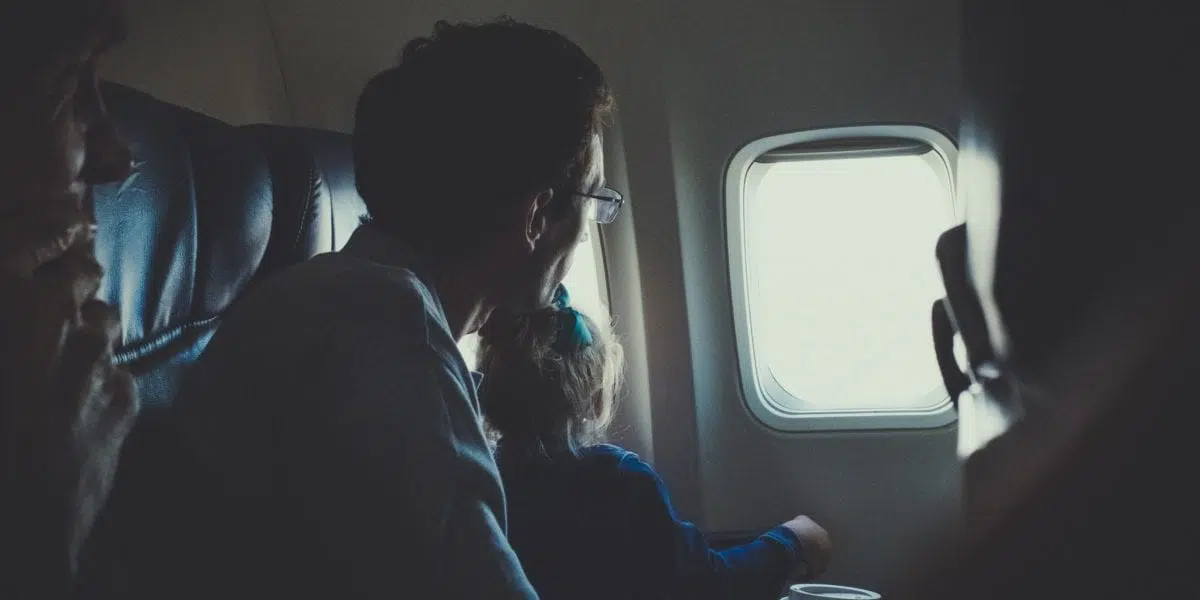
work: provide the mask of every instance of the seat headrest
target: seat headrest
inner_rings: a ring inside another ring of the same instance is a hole
[[[124,182],[95,188],[95,212],[99,227],[95,253],[107,272],[99,297],[118,306],[122,314],[123,338],[117,359],[137,371],[139,364],[177,344],[191,343],[234,301],[258,271],[272,228],[271,182],[265,158],[230,125],[115,84],[104,84],[102,91],[121,134],[130,145],[134,158],[134,171]]]
[[[276,232],[272,235],[265,252],[262,268],[266,271],[274,271],[303,260],[331,247],[332,225],[328,188],[310,153],[297,141],[300,136],[288,128],[263,125],[244,127],[239,130],[248,143],[256,145],[266,160],[270,173],[275,208],[274,217]]]
[[[81,576],[89,590],[104,589],[98,597],[143,597],[126,589],[131,585],[155,589],[158,575],[173,571],[160,563],[176,557],[161,550],[173,540],[179,498],[173,495],[174,486],[186,487],[177,474],[188,474],[167,409],[218,326],[225,311],[256,282],[316,254],[342,247],[365,212],[354,188],[349,136],[343,134],[270,126],[236,127],[116,84],[105,83],[101,90],[119,130],[131,145],[136,167],[128,180],[95,189],[95,212],[99,227],[95,253],[107,272],[99,298],[120,307],[124,339],[115,357],[135,375],[144,408],[122,452],[120,472],[97,535],[93,535],[92,571]],[[124,571],[132,564],[142,565],[137,573]]]
[[[350,136],[333,132],[273,126],[236,127],[117,84],[103,83],[102,92],[118,128],[131,147],[135,164],[132,175],[121,183],[96,187],[94,199],[99,228],[96,255],[107,272],[99,297],[119,307],[122,315],[123,339],[116,358],[137,376],[144,405],[168,405],[188,365],[195,361],[220,322],[221,315],[254,282],[315,255],[342,247],[366,212],[354,188]]]
[[[271,125],[250,125],[241,128],[251,137],[257,140],[268,157],[277,201],[289,207],[307,206],[309,199],[319,199],[321,205],[309,207],[303,214],[277,213],[276,220],[279,224],[289,223],[305,232],[306,238],[295,240],[300,247],[340,250],[366,215],[366,208],[355,187],[351,141],[347,134],[314,129]],[[275,264],[277,249],[269,248],[267,264]],[[310,226],[306,229],[304,225],[306,219]]]

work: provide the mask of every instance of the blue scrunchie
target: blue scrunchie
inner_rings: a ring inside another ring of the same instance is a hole
[[[570,298],[565,285],[560,283],[556,289],[552,307],[558,311],[560,319],[555,349],[561,352],[567,352],[590,346],[595,342],[580,312],[570,306]]]

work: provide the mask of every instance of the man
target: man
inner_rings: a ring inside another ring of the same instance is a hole
[[[119,450],[138,408],[131,376],[114,365],[112,350],[120,334],[117,311],[94,298],[103,272],[91,252],[94,233],[89,186],[119,180],[129,172],[130,154],[118,139],[98,92],[95,59],[120,37],[120,11],[114,2],[103,0],[41,0],[37,2],[5,2],[0,12],[0,70],[7,80],[0,101],[0,178],[7,188],[0,202],[0,598],[61,598],[69,596],[80,550],[111,487]]]
[[[601,125],[613,102],[601,70],[577,46],[559,34],[507,20],[478,25],[439,23],[431,36],[408,43],[398,65],[374,77],[359,99],[354,136],[357,185],[371,216],[340,253],[319,257],[266,281],[236,307],[213,339],[178,404],[179,426],[205,481],[194,515],[209,514],[196,528],[212,545],[187,543],[204,553],[186,587],[205,584],[247,595],[339,597],[526,598],[536,597],[505,539],[505,506],[498,474],[481,431],[476,391],[455,342],[483,324],[493,309],[532,310],[549,304],[591,217],[609,221],[621,205],[620,196],[604,187]]]

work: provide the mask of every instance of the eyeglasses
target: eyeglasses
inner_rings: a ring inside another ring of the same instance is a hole
[[[605,187],[595,194],[590,194],[579,192],[575,194],[581,197],[594,199],[596,200],[594,217],[597,222],[601,224],[610,224],[615,220],[624,202],[623,196],[618,192],[610,188]]]

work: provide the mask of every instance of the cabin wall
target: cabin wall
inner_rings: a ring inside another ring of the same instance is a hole
[[[687,369],[692,386],[653,400],[664,405],[655,414],[656,435],[664,423],[696,423],[696,447],[656,443],[656,460],[673,465],[677,477],[694,467],[705,525],[714,532],[760,528],[802,512],[813,515],[833,533],[838,554],[826,579],[886,588],[925,532],[948,525],[957,512],[959,482],[955,429],[777,434],[761,425],[746,409],[738,374],[725,242],[724,171],[733,153],[749,141],[777,133],[857,124],[886,123],[922,124],[955,136],[958,100],[958,8],[955,0],[922,0],[918,2],[797,2],[785,0],[747,4],[676,0],[660,30],[673,32],[666,49],[670,139],[678,243],[648,234],[638,240],[663,244],[647,253],[677,253],[683,286],[672,288],[665,311],[686,315],[686,328],[667,337],[678,345],[663,353],[675,361],[691,352]]]
[[[285,124],[291,122],[291,110],[272,34],[272,25],[264,5],[256,0],[124,0],[129,15],[130,35],[126,41],[105,58],[103,68],[105,77],[149,92],[164,100],[185,106],[236,124],[269,122]]]

